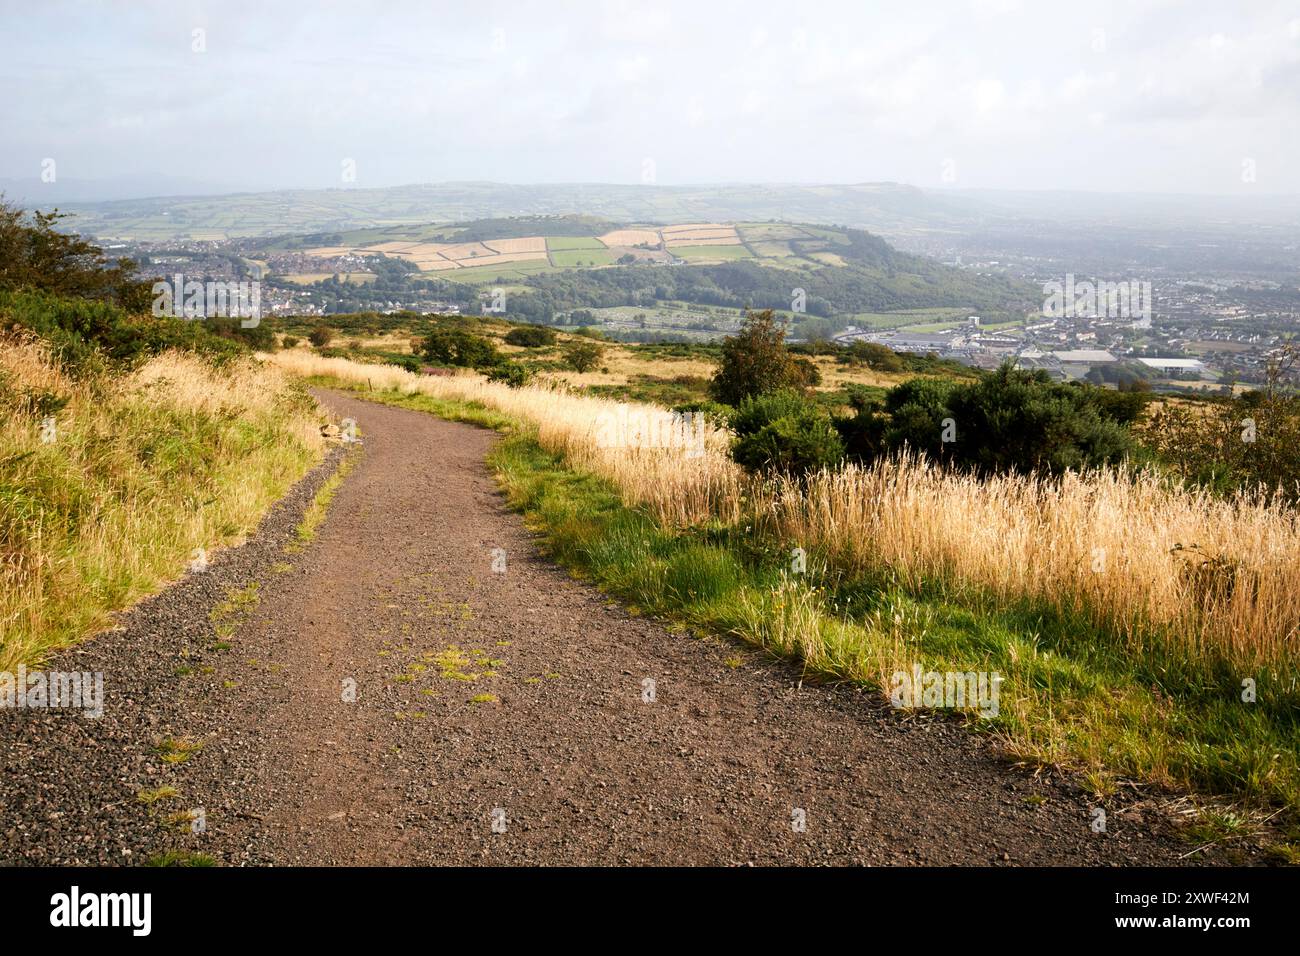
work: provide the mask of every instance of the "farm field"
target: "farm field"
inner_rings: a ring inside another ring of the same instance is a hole
[[[574,268],[593,267],[613,264],[616,260],[615,253],[605,248],[575,248],[550,251],[550,259],[555,266],[565,268]]]
[[[704,244],[702,245],[685,245],[672,247],[673,254],[689,260],[734,260],[754,257],[751,253],[741,245],[724,245]]]

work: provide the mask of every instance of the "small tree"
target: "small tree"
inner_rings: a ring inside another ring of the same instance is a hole
[[[311,344],[318,348],[323,348],[329,345],[333,337],[333,331],[325,326],[317,326],[310,332],[308,337]]]
[[[591,342],[574,342],[567,345],[564,349],[565,362],[570,368],[579,373],[585,373],[595,367],[603,354],[601,347]]]
[[[771,310],[747,314],[740,332],[723,340],[721,363],[710,384],[710,394],[717,401],[735,406],[749,397],[788,388],[801,390],[811,383],[808,368],[799,364],[789,353],[784,343],[785,332]]]

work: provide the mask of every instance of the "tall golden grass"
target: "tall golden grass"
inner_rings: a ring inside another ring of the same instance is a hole
[[[540,445],[616,485],[627,503],[647,506],[660,520],[679,527],[711,520],[754,522],[825,558],[831,568],[851,573],[888,571],[910,588],[937,581],[981,591],[1001,600],[1029,599],[1088,615],[1099,625],[1116,629],[1137,645],[1159,639],[1197,656],[1214,655],[1242,665],[1294,662],[1300,613],[1300,523],[1296,510],[1251,494],[1223,500],[1143,473],[1099,472],[1054,479],[1005,476],[984,480],[952,473],[909,457],[817,474],[806,481],[760,482],[747,477],[727,457],[728,434],[708,427],[701,443],[659,447],[636,428],[623,429],[612,444],[608,439],[610,420],[657,421],[670,414],[653,406],[625,404],[546,387],[510,388],[475,375],[421,376],[399,369],[293,352],[276,354],[270,361],[288,370],[440,398],[475,402],[535,425]]]
[[[0,670],[38,661],[46,653],[108,624],[111,614],[183,572],[196,550],[232,543],[253,529],[265,510],[323,454],[318,415],[309,398],[283,371],[247,360],[219,370],[191,355],[165,352],[128,375],[77,380],[64,373],[38,338],[0,337]],[[65,403],[53,415],[53,431],[42,432],[52,401]]]

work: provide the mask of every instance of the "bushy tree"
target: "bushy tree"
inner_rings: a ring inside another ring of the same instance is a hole
[[[494,343],[488,339],[460,329],[435,329],[425,339],[422,345],[422,352],[432,363],[479,369],[495,366],[501,362],[502,358]]]
[[[882,431],[882,444],[885,449],[892,451],[907,447],[939,459],[946,457],[952,443],[943,441],[955,432],[955,421],[952,417],[950,405],[956,386],[951,380],[931,378],[914,378],[891,389],[885,395],[884,408],[887,419]],[[953,420],[952,429],[945,423],[947,419]]]
[[[901,372],[905,370],[906,366],[902,358],[892,350],[882,344],[863,341],[855,341],[847,348],[847,354],[850,359],[862,362],[875,370],[887,372]]]
[[[1052,382],[1044,371],[1018,371],[1006,364],[978,382],[954,389],[948,405],[957,430],[952,456],[961,463],[985,472],[1006,471],[1059,473],[1066,470],[1119,463],[1134,447],[1126,427],[1103,414],[1092,390]]]
[[[565,362],[569,368],[579,373],[584,373],[595,367],[601,359],[602,349],[597,344],[586,342],[574,342],[566,345],[563,351]]]
[[[784,343],[785,332],[771,310],[747,314],[742,328],[735,335],[723,339],[721,363],[710,384],[710,397],[719,402],[736,406],[749,397],[783,389],[801,390],[811,384],[807,361],[801,364],[789,352]]]
[[[151,284],[138,279],[135,263],[129,259],[108,260],[99,247],[75,234],[58,231],[54,226],[67,215],[56,210],[46,213],[35,211],[30,213],[0,199],[0,290],[31,290],[48,292],[61,297],[90,299],[115,303],[131,314],[148,310],[152,301]]]

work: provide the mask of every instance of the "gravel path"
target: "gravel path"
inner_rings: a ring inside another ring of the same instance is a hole
[[[314,542],[297,553],[286,549],[304,507],[335,462],[318,469],[270,514],[255,538],[125,615],[120,627],[62,656],[50,668],[104,671],[106,715],[98,721],[63,712],[0,712],[0,861],[9,863],[140,862],[168,850],[204,853],[225,864],[1175,864],[1188,849],[1155,812],[1138,805],[1110,807],[1105,833],[1092,832],[1089,802],[1067,782],[1034,775],[998,760],[987,740],[946,719],[901,718],[864,691],[800,685],[797,670],[726,641],[700,640],[628,613],[539,557],[535,539],[505,504],[483,462],[493,433],[333,393],[319,393],[333,411],[359,421],[364,443]],[[168,739],[202,742],[187,760],[169,765],[156,747]],[[201,808],[204,832],[168,816]],[[166,786],[177,792],[146,807],[137,794]]]

